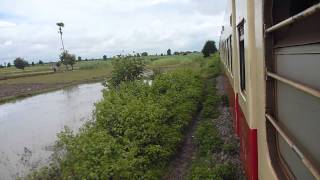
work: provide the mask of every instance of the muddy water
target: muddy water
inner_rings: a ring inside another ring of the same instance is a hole
[[[66,126],[76,131],[84,122],[92,117],[92,112],[94,108],[94,103],[101,99],[103,86],[99,83],[91,84],[80,85],[48,93],[35,96],[11,103],[0,105],[0,180],[5,179],[14,179],[27,173],[30,169],[40,167],[48,163],[52,152],[52,146],[57,138],[56,134],[62,130]]]

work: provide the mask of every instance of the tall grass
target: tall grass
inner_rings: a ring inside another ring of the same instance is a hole
[[[79,69],[82,70],[87,70],[92,69],[103,68],[110,67],[111,65],[111,61],[95,61],[91,62],[83,62],[80,64],[79,65]]]

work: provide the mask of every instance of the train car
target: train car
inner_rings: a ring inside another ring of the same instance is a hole
[[[227,6],[220,37],[219,50],[225,76],[225,88],[229,97],[230,111],[232,112],[235,131],[240,140],[240,153],[247,179],[253,180],[260,179],[299,179],[303,180],[320,179],[320,0],[228,0]]]

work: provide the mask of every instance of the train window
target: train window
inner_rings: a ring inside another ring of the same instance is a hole
[[[318,21],[320,14],[316,13],[289,26],[278,30],[265,37],[265,58],[270,60],[265,62],[269,73],[273,73],[274,76],[268,74],[268,79],[266,82],[266,93],[267,132],[267,137],[270,154],[272,164],[280,179],[285,179],[284,177],[291,179],[318,179],[319,175],[320,159],[320,143],[318,143],[320,135],[319,127],[320,107],[319,95],[315,95],[311,93],[307,93],[305,89],[309,88],[319,92],[320,86],[320,74],[318,68],[320,64],[320,38]],[[265,24],[270,27],[281,21],[299,13],[315,4],[320,2],[320,0],[273,0],[265,8]],[[304,88],[299,89],[296,86],[285,81],[281,81],[281,78],[289,80]],[[274,117],[270,119],[269,115]]]
[[[227,42],[226,45],[226,50],[228,65],[228,69],[230,69],[230,60],[229,47],[229,39],[227,39],[226,42]]]
[[[319,3],[320,1],[320,0],[280,0],[282,1],[277,0],[279,1],[274,1],[274,13],[275,17],[278,17],[275,19],[275,23],[277,23],[286,19],[297,14],[306,9],[310,7],[315,4]]]
[[[239,43],[239,53],[240,71],[240,85],[241,91],[245,91],[246,87],[246,83],[245,68],[245,55],[244,38],[244,21],[243,21],[238,25]]]
[[[230,57],[230,69],[232,73],[233,71],[233,67],[232,58],[233,60],[232,55],[232,36],[229,37],[229,41],[230,45],[229,43]]]

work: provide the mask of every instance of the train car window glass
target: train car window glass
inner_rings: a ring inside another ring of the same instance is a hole
[[[276,16],[276,19],[274,19],[274,22],[277,23],[286,19],[299,13],[316,4],[320,2],[320,0],[276,0],[278,1],[274,1],[274,7],[273,12],[275,18]]]
[[[230,67],[232,73],[233,71],[233,64],[232,60],[233,62],[232,53],[232,37],[231,35],[229,39],[230,43],[230,49],[229,47],[230,51]]]
[[[243,21],[238,25],[239,43],[239,53],[240,71],[240,85],[241,91],[245,91],[246,89],[246,84],[245,67],[245,55],[244,38],[244,21]]]
[[[229,49],[229,45],[230,43],[228,38],[227,40],[227,44],[226,45],[227,49],[226,54],[227,52],[228,67],[229,71],[230,69],[230,56]]]
[[[267,114],[272,114],[275,118],[280,127],[275,128],[267,122],[267,137],[270,154],[272,164],[280,179],[285,179],[281,177],[289,177],[289,179],[318,179],[319,175],[320,159],[320,145],[317,140],[320,135],[318,128],[320,124],[319,120],[320,112],[320,103],[319,98],[306,93],[276,78],[268,78],[266,82],[266,110]],[[265,37],[266,66],[268,71],[280,76],[302,84],[307,87],[319,89],[319,79],[320,75],[317,67],[319,67],[320,45],[319,41],[315,41],[319,36],[313,31],[317,25],[319,14],[315,14],[307,19],[303,19],[299,23],[271,34]],[[320,2],[320,0],[273,0],[265,5],[264,22],[268,28],[279,22],[289,18]],[[286,138],[281,135],[281,131],[285,132],[290,141],[285,140]],[[304,38],[305,36],[311,38]]]

